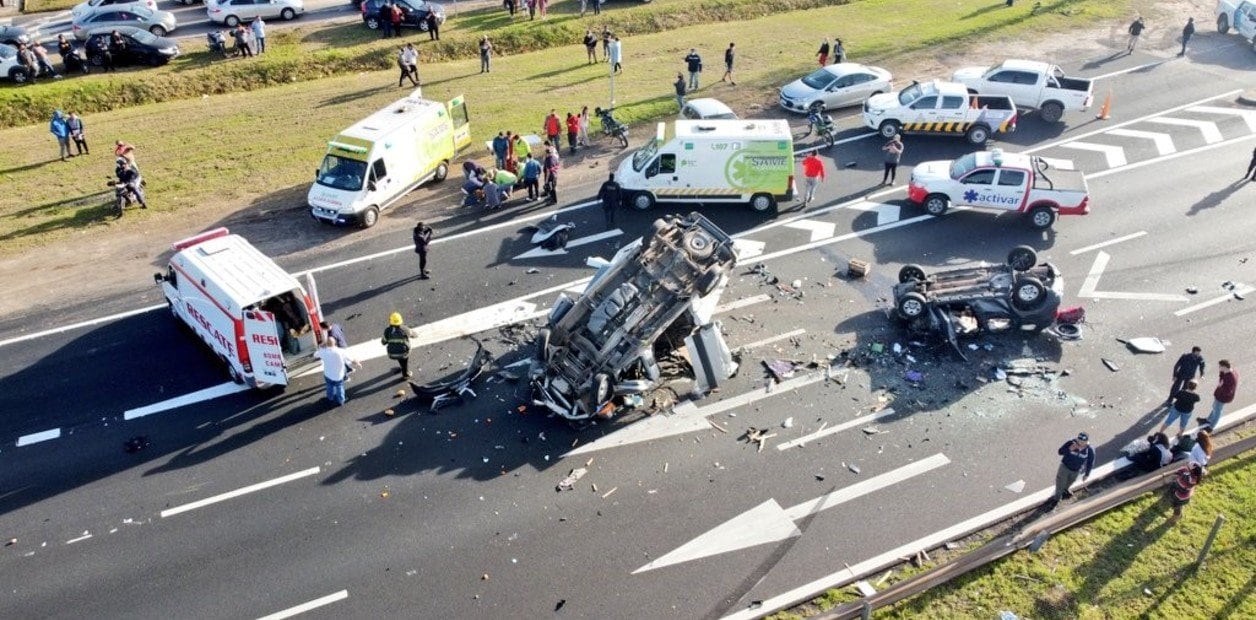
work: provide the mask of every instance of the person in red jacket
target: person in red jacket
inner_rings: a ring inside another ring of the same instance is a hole
[[[580,123],[579,118],[572,113],[568,111],[565,122],[570,152],[574,154],[577,149],[577,140],[580,130]]]
[[[1228,360],[1222,360],[1218,362],[1219,368],[1219,382],[1214,391],[1214,400],[1211,411],[1207,418],[1197,418],[1197,422],[1207,427],[1210,431],[1215,430],[1220,420],[1224,406],[1232,402],[1236,395],[1238,380],[1238,375]]]
[[[549,142],[559,148],[561,144],[560,138],[562,129],[562,124],[555,110],[551,109],[549,115],[545,117],[543,124],[543,130]]]
[[[805,183],[805,190],[803,200],[803,206],[807,205],[813,200],[815,191],[819,183],[825,180],[826,176],[824,165],[822,159],[813,151],[801,161]]]

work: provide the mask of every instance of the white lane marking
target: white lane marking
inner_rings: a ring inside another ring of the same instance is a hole
[[[803,535],[794,522],[928,472],[951,463],[946,456],[940,453],[849,486],[784,509],[773,498],[718,525],[668,553],[632,572],[636,574],[685,562],[779,541]]]
[[[1158,132],[1124,129],[1114,129],[1107,132],[1107,135],[1111,135],[1144,139],[1153,141],[1160,156],[1174,153],[1176,149],[1170,134]]]
[[[320,468],[316,466],[308,469],[267,481],[262,482],[221,494],[172,508],[161,511],[160,517],[165,518],[261,490],[280,485],[295,480],[320,473]]]
[[[1169,61],[1165,60],[1156,61],[1147,63],[1133,67],[1119,70],[1097,76],[1098,77],[1088,78],[1093,81],[1097,81],[1153,67],[1158,66]]]
[[[74,330],[110,322],[149,312],[166,307],[165,303],[157,305],[149,306],[116,314],[89,320],[60,327],[0,340],[0,347]]]
[[[65,544],[72,544],[86,540],[93,537],[92,533],[86,532],[81,536],[73,539],[67,540]]]
[[[801,447],[812,441],[838,433],[848,429],[874,422],[882,421],[895,415],[895,411],[891,407],[880,412],[851,420],[832,427],[828,427],[790,441],[777,444],[777,449],[782,451],[796,447]]]
[[[859,135],[835,141],[833,146],[835,146],[861,140],[878,135],[877,132],[871,132]],[[827,145],[821,144],[819,145],[795,150],[795,154],[800,154],[807,153],[825,148],[828,148]]]
[[[248,391],[250,388],[246,385],[228,382],[169,399],[142,407],[128,410],[124,412],[124,419],[129,420],[180,407],[205,401],[240,392]]]
[[[815,220],[805,219],[786,224],[785,227],[807,231],[810,235],[810,241],[816,241],[829,238],[835,234],[836,224],[831,222],[826,222]]]
[[[1106,252],[1099,251],[1091,268],[1078,293],[1079,297],[1102,299],[1138,300],[1147,301],[1186,302],[1186,298],[1180,295],[1171,295],[1151,293],[1119,292],[1105,292],[1097,291],[1097,286],[1103,273],[1111,258]]]
[[[1211,144],[1219,142],[1224,138],[1214,122],[1166,117],[1159,117],[1157,118],[1149,119],[1149,122],[1166,125],[1192,127],[1198,129],[1201,133],[1206,143]]]
[[[1188,111],[1195,112],[1228,115],[1237,115],[1244,119],[1250,131],[1256,132],[1256,111],[1233,108],[1214,106],[1195,106],[1187,109]]]
[[[851,209],[860,211],[876,213],[877,219],[876,225],[879,226],[885,225],[899,220],[901,215],[901,208],[899,205],[865,201],[861,201],[850,206]]]
[[[775,343],[775,342],[802,335],[806,333],[805,329],[800,328],[789,332],[766,338],[746,344],[734,347],[734,349],[743,349],[748,350]]]
[[[1094,250],[1106,247],[1130,240],[1142,237],[1149,233],[1145,231],[1140,231],[1131,234],[1101,242],[1071,251],[1069,255],[1079,255]]]
[[[766,294],[760,294],[736,300],[717,306],[715,310],[716,313],[723,313],[771,300],[771,296]]]
[[[565,255],[568,253],[566,248],[572,248],[602,240],[619,236],[625,233],[621,230],[617,228],[612,230],[606,231],[592,235],[571,240],[567,243],[565,248],[552,250],[548,250],[542,247],[536,247],[520,255],[516,256],[511,260],[518,260],[532,258],[538,258]]]
[[[1107,164],[1109,168],[1115,168],[1125,166],[1127,162],[1123,147],[1082,142],[1071,142],[1061,145],[1061,147],[1102,153],[1105,157]]]
[[[1256,288],[1246,285],[1240,285],[1232,292],[1179,310],[1174,313],[1175,316],[1182,316],[1234,299],[1233,295],[1236,293],[1243,296],[1249,295],[1256,290]]]
[[[61,435],[61,428],[55,428],[48,430],[26,435],[19,438],[16,443],[17,448],[41,442],[59,438]]]
[[[342,590],[333,594],[322,597],[285,610],[259,618],[259,620],[283,620],[325,605],[349,598],[347,590]]]
[[[758,256],[762,254],[766,243],[744,238],[735,238],[733,241],[733,248],[739,262],[747,260]]]

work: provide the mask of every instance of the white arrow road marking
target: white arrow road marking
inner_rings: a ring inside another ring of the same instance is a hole
[[[733,240],[733,248],[738,260],[743,261],[761,255],[766,245],[766,243],[746,238],[737,238]]]
[[[1061,170],[1076,170],[1073,160],[1044,157],[1039,158],[1045,161],[1053,168]]]
[[[1228,115],[1238,115],[1244,119],[1250,131],[1256,132],[1256,111],[1214,106],[1196,106],[1187,109],[1188,111],[1204,113],[1208,113]]]
[[[900,219],[901,209],[900,205],[862,201],[850,207],[850,208],[858,211],[873,212],[877,214],[877,226],[881,226],[898,221]]]
[[[1147,235],[1147,231],[1140,231],[1131,234],[1090,245],[1071,251],[1070,255],[1077,255],[1137,238]]]
[[[810,232],[810,241],[813,242],[830,238],[834,235],[836,226],[834,223],[804,219],[785,224],[785,227],[803,230]]]
[[[623,235],[623,231],[619,229],[615,229],[592,235],[575,239],[569,240],[565,248],[576,247],[605,239]],[[511,260],[546,257],[564,255],[568,254],[566,249],[548,250],[541,247],[537,247],[529,251],[515,257]]]
[[[1188,301],[1185,297],[1178,295],[1170,295],[1150,293],[1116,292],[1101,292],[1096,290],[1103,272],[1112,257],[1105,252],[1101,251],[1097,254],[1094,262],[1078,293],[1078,297],[1083,297],[1099,299],[1113,299],[1182,302]]]
[[[919,461],[801,503],[783,510],[773,498],[721,524],[657,559],[632,572],[636,574],[676,564],[800,536],[802,532],[794,525],[797,521],[946,465],[951,461],[943,454],[939,453]]]
[[[1202,134],[1206,143],[1210,144],[1220,142],[1223,138],[1217,126],[1214,122],[1163,117],[1148,119],[1149,122],[1167,125],[1193,127],[1198,129]]]
[[[1061,147],[1102,153],[1105,157],[1109,168],[1117,168],[1126,165],[1127,161],[1125,156],[1123,147],[1082,142],[1071,142],[1061,145]]]
[[[1119,136],[1151,140],[1153,141],[1160,155],[1167,155],[1176,152],[1176,148],[1170,135],[1166,133],[1153,132],[1125,129],[1112,129],[1105,134]]]
[[[1235,293],[1244,296],[1248,295],[1255,291],[1256,289],[1248,285],[1239,285],[1233,292],[1184,308],[1175,312],[1175,316],[1181,316],[1216,305],[1223,303],[1232,299]]]

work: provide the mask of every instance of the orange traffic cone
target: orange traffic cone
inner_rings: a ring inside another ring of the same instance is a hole
[[[1103,104],[1099,113],[1096,118],[1100,120],[1108,120],[1110,117],[1110,111],[1112,100],[1112,91],[1111,88]]]

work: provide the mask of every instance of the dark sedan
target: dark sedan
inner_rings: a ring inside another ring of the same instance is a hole
[[[155,66],[166,64],[180,53],[177,43],[174,39],[156,36],[147,31],[133,27],[121,27],[114,29],[103,29],[90,32],[87,39],[86,48],[89,62],[94,66],[102,66],[104,62],[104,55],[101,49],[109,46],[110,33],[115,29],[121,35],[125,44],[122,49],[113,51],[113,64],[121,65],[145,64]]]
[[[29,44],[32,40],[32,34],[27,28],[20,26],[0,26],[0,43],[7,44],[16,47],[20,44]]]
[[[402,20],[401,25],[407,27],[415,27],[424,32],[428,30],[427,18],[429,13],[434,13],[439,24],[443,24],[445,20],[445,11],[442,5],[420,0],[387,0],[387,4],[394,4],[402,10]],[[385,4],[386,0],[366,0],[359,5],[364,22],[370,30],[376,30],[382,27],[379,18],[380,8]]]

